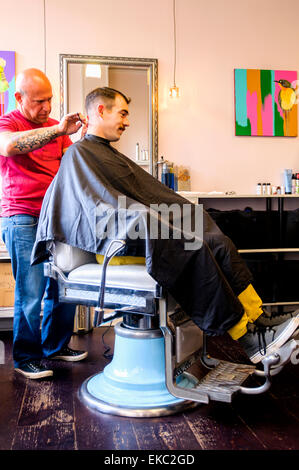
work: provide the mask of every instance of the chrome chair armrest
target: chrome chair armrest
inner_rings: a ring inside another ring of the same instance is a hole
[[[125,246],[125,241],[121,240],[113,240],[108,247],[104,257],[102,272],[100,289],[98,303],[98,307],[95,307],[94,323],[94,327],[100,326],[103,321],[104,313],[104,298],[105,294],[106,276],[107,267],[112,258]]]

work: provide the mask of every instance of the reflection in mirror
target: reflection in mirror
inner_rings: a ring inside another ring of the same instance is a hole
[[[129,58],[77,55],[70,55],[60,54],[60,63],[61,105],[61,118],[65,113],[76,112],[85,113],[84,103],[86,95],[92,90],[98,87],[107,86],[119,90],[131,99],[129,120],[130,126],[119,141],[112,144],[122,153],[131,158],[156,177],[156,163],[158,159],[158,131],[157,112],[158,94],[157,89],[158,85],[157,78],[157,59]],[[80,131],[72,138],[73,142],[80,138]]]

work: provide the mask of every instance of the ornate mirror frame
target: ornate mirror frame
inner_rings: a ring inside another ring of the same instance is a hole
[[[156,176],[158,156],[158,60],[150,58],[140,58],[118,57],[103,56],[83,55],[60,54],[60,113],[61,117],[68,112],[68,102],[67,98],[69,77],[69,64],[88,64],[113,65],[139,69],[144,69],[148,71],[149,91],[149,95],[148,99],[149,105],[149,165],[149,170],[152,175]]]

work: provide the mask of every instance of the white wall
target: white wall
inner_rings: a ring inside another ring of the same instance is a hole
[[[216,0],[209,2],[202,0],[177,0],[177,67],[176,80],[181,92],[181,97],[175,101],[168,98],[168,89],[173,79],[173,41],[172,0],[109,0],[46,0],[46,71],[53,85],[54,97],[53,117],[59,117],[59,53],[66,53],[158,58],[159,72],[159,154],[172,161],[190,167],[193,190],[203,191],[220,190],[233,190],[244,193],[253,192],[257,181],[268,181],[275,185],[280,183],[280,175],[284,167],[299,170],[299,151],[298,138],[261,137],[235,137],[234,132],[234,91],[233,68],[251,68],[299,70],[299,31],[298,26],[299,0],[231,0]],[[44,68],[43,0],[12,0],[1,4],[1,28],[0,34],[2,50],[15,50],[17,54],[17,71],[30,66]]]

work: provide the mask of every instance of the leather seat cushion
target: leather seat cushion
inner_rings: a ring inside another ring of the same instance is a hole
[[[106,286],[108,286],[138,290],[155,290],[157,283],[147,272],[145,266],[141,265],[128,265],[112,266],[108,265],[106,273]],[[74,282],[78,282],[88,284],[100,285],[102,272],[102,265],[95,263],[89,263],[76,268],[69,273],[68,279]]]

